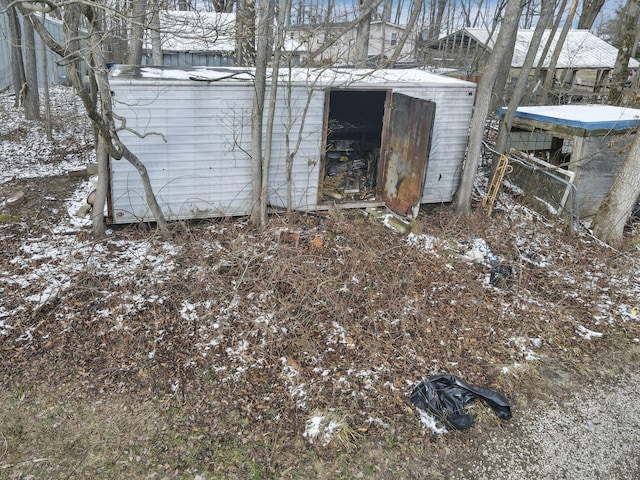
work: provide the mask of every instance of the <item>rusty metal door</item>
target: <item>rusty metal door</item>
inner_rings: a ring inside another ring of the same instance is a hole
[[[435,102],[408,96],[394,92],[392,96],[390,119],[387,138],[388,145],[385,166],[382,197],[387,207],[398,214],[413,217],[417,216],[423,189],[430,147],[431,131],[433,125],[436,106]]]

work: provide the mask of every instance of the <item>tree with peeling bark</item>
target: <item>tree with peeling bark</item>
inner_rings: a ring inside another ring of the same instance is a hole
[[[454,198],[454,208],[457,213],[469,214],[471,210],[471,198],[473,190],[473,186],[481,154],[482,143],[486,119],[488,114],[495,85],[498,68],[504,54],[512,50],[511,42],[515,41],[515,34],[523,7],[521,0],[508,0],[505,13],[495,45],[477,89],[475,106],[472,119],[465,163],[460,184]]]
[[[640,136],[636,134],[624,163],[616,175],[613,183],[596,213],[591,225],[592,232],[597,238],[610,245],[615,246],[622,244],[624,229],[635,203],[640,194]]]

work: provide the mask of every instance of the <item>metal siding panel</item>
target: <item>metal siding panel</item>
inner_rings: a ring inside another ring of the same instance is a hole
[[[461,174],[464,161],[475,92],[473,88],[466,86],[454,88],[422,87],[412,87],[394,86],[393,91],[407,95],[430,100],[436,102],[436,110],[428,165],[421,203],[433,203],[450,202],[459,184]]]
[[[285,138],[289,115],[287,105],[291,103],[291,116],[293,120],[290,131],[290,150],[294,150],[297,140],[301,138],[300,146],[295,156],[291,174],[292,180],[292,208],[304,210],[316,208],[319,183],[319,171],[322,127],[324,107],[324,93],[317,91],[310,91],[303,87],[295,86],[291,88],[291,102],[287,101],[284,95],[277,105],[273,139],[269,183],[269,202],[274,206],[287,208],[286,160],[287,150]],[[302,119],[306,108],[306,118],[302,127]],[[307,97],[310,93],[311,98],[307,108]]]
[[[251,149],[249,128],[252,90],[250,86],[228,85],[213,92],[204,84],[185,83],[185,87],[173,86],[169,89],[161,85],[137,84],[125,87],[113,85],[116,113],[127,117],[127,127],[147,135],[144,139],[128,132],[121,132],[122,139],[146,166],[159,202],[169,220],[249,214],[251,202],[251,162],[247,152]],[[137,172],[124,159],[111,164],[111,176],[114,223],[124,223],[153,220],[140,192],[142,188]]]
[[[402,215],[411,215],[414,208],[417,209],[421,200],[423,184],[428,164],[430,139],[436,105],[432,102],[394,92],[392,99],[391,115],[389,128],[388,153],[384,178],[383,199],[389,208]]]
[[[127,126],[143,133],[157,132],[166,136],[166,144],[159,135],[149,135],[144,139],[122,131],[123,140],[146,165],[163,206],[171,219],[226,215],[249,214],[251,201],[250,123],[253,88],[251,84],[172,82],[115,79],[111,85],[115,93],[116,113],[127,117]],[[289,116],[285,95],[291,92],[291,116],[295,119],[290,135],[290,149],[295,147],[305,107],[307,111],[299,149],[294,160],[292,175],[292,209],[313,209],[317,207],[320,156],[324,110],[324,92],[305,85],[295,84],[289,89],[280,89],[275,118],[272,156],[269,180],[269,200],[273,206],[286,207],[286,150],[285,135]],[[429,160],[421,203],[450,202],[459,182],[466,146],[475,88],[470,83],[418,85],[394,83],[384,85],[385,89],[437,102]],[[151,220],[136,171],[123,160],[112,164],[112,189],[115,221],[121,223]],[[174,178],[176,170],[183,172],[179,179]],[[312,96],[307,108],[307,96],[310,91]]]

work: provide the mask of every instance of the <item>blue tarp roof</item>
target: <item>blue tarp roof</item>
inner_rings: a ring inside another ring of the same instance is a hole
[[[578,128],[590,131],[607,129],[614,130],[625,130],[640,127],[640,110],[636,109],[606,105],[563,105],[559,106],[536,106],[518,107],[515,117],[535,120]],[[506,108],[500,109],[500,116],[504,115]]]

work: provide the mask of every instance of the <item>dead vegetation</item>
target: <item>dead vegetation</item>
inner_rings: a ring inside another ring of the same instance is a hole
[[[362,210],[335,210],[313,214],[273,214],[265,231],[258,231],[241,218],[174,224],[172,241],[160,240],[150,229],[131,227],[114,229],[105,242],[95,243],[88,233],[55,228],[68,215],[63,204],[84,180],[71,176],[6,180],[0,187],[0,200],[24,191],[21,205],[0,210],[0,383],[0,478],[418,478],[449,478],[456,449],[488,432],[499,432],[505,425],[481,405],[472,406],[477,423],[470,431],[437,436],[424,429],[407,399],[413,385],[430,374],[457,374],[470,383],[499,390],[513,402],[514,411],[549,394],[544,379],[567,370],[591,379],[613,358],[617,358],[638,344],[638,250],[632,235],[624,251],[613,251],[554,219],[548,219],[526,207],[526,199],[503,198],[491,219],[478,207],[470,218],[456,217],[447,206],[423,211],[406,235],[386,226],[384,217]],[[510,267],[494,285],[490,280],[494,264]]]
[[[241,478],[315,477],[321,471],[332,477],[368,470],[373,478],[395,469],[368,457],[373,452],[386,449],[385,462],[395,455],[437,450],[450,440],[432,439],[421,427],[406,398],[412,384],[429,375],[444,372],[459,375],[468,382],[498,389],[518,403],[523,383],[541,359],[558,358],[577,363],[613,344],[628,345],[640,336],[637,321],[629,321],[615,311],[620,305],[634,305],[628,288],[615,289],[615,281],[625,282],[626,255],[621,256],[516,204],[489,220],[480,209],[469,219],[457,218],[445,207],[421,214],[409,237],[395,232],[364,211],[336,211],[320,214],[273,215],[265,232],[257,231],[241,218],[175,225],[173,242],[162,242],[150,232],[119,229],[105,245],[115,260],[66,271],[70,284],[36,310],[26,298],[40,287],[3,283],[4,304],[23,307],[23,315],[0,337],[3,385],[1,431],[4,447],[0,467],[10,479],[29,474],[54,478],[167,477],[202,475]],[[5,252],[0,267],[3,273],[32,267],[43,259],[14,264],[26,228],[33,239],[47,233],[46,205],[29,202],[20,220],[2,225]],[[471,252],[477,240],[484,239],[501,263],[511,266],[513,274],[498,286],[489,284],[491,265]],[[335,437],[305,437],[309,420],[318,411],[338,420]],[[143,257],[126,276],[109,274],[125,249]],[[495,425],[498,421],[476,406],[480,424]],[[604,336],[590,341],[579,334],[581,326]],[[141,242],[151,247],[144,255],[133,250]],[[154,258],[152,252],[170,251],[170,256]]]

